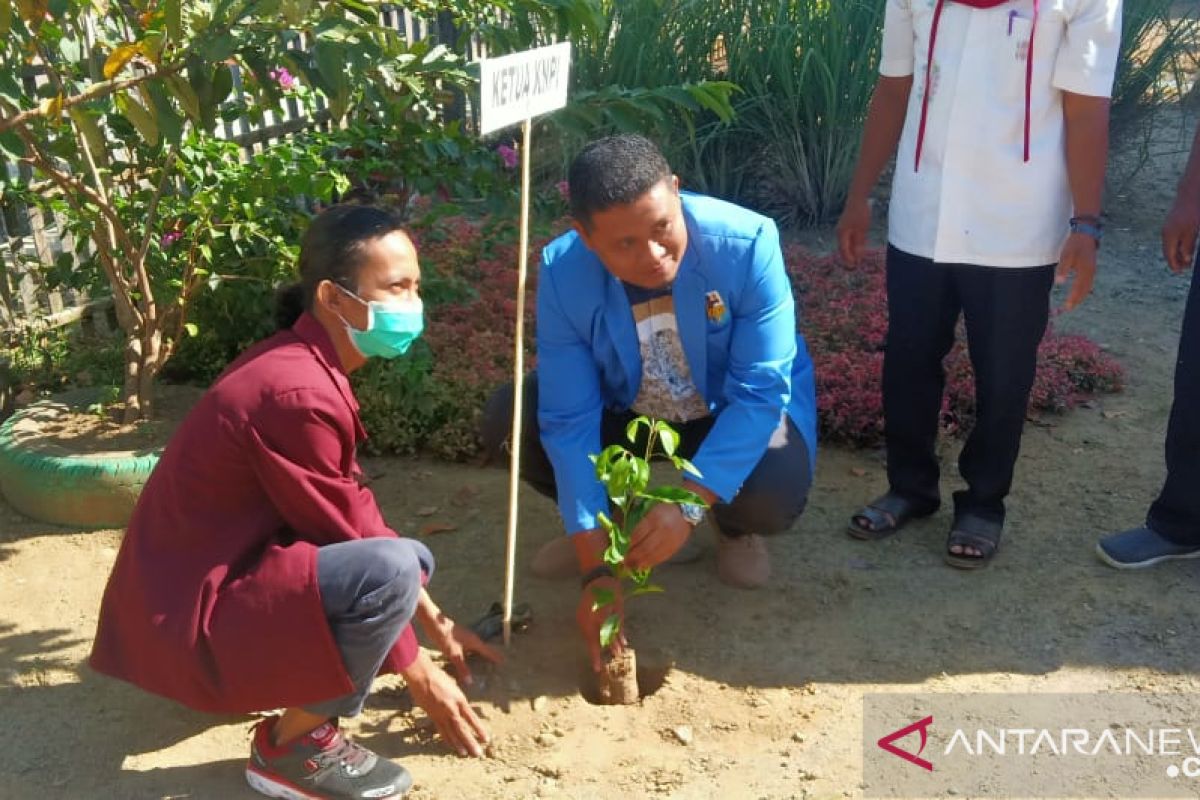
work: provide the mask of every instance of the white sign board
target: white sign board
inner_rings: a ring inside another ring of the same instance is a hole
[[[570,41],[554,45],[481,61],[481,105],[480,134],[484,135],[562,107],[566,106],[571,48]]]

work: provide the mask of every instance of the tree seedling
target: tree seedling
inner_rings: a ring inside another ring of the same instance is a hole
[[[612,445],[592,457],[597,478],[604,486],[614,509],[613,517],[600,513],[597,519],[607,534],[609,543],[602,557],[620,581],[632,585],[627,597],[663,592],[662,588],[650,581],[651,569],[632,570],[625,563],[633,532],[652,507],[662,503],[707,505],[702,497],[683,487],[671,485],[651,487],[650,462],[657,457],[666,458],[679,472],[701,477],[700,473],[691,462],[677,454],[681,437],[669,423],[640,416],[628,423],[625,436],[635,448],[641,435],[645,437],[644,455],[640,456],[621,444]],[[635,657],[632,648],[625,648],[619,657],[612,657],[611,647],[621,632],[622,618],[614,612],[605,619],[600,631],[600,644],[610,655],[599,678],[599,696],[603,704],[623,704],[636,702],[638,698]],[[593,610],[598,611],[613,604],[616,599],[611,589],[592,588]]]

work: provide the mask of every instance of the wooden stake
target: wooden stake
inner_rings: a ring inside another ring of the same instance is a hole
[[[525,119],[522,125],[521,164],[521,195],[515,340],[513,384],[513,411],[510,456],[509,512],[507,533],[503,620],[503,640],[506,647],[510,644],[515,578],[515,564],[518,516],[519,474],[522,434],[524,387],[523,351],[526,283],[528,254],[531,141],[531,119]]]

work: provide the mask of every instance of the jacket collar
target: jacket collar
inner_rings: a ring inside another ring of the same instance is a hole
[[[319,321],[309,312],[305,310],[290,330],[305,343],[327,373],[352,413],[355,422],[356,438],[361,441],[366,435],[358,415],[359,405],[331,338]]]

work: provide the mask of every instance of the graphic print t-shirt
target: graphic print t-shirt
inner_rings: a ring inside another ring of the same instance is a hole
[[[625,284],[626,293],[631,305],[639,340],[642,360],[642,381],[632,409],[639,414],[676,423],[687,422],[707,416],[709,411],[692,378],[680,339],[671,288],[647,289]]]

